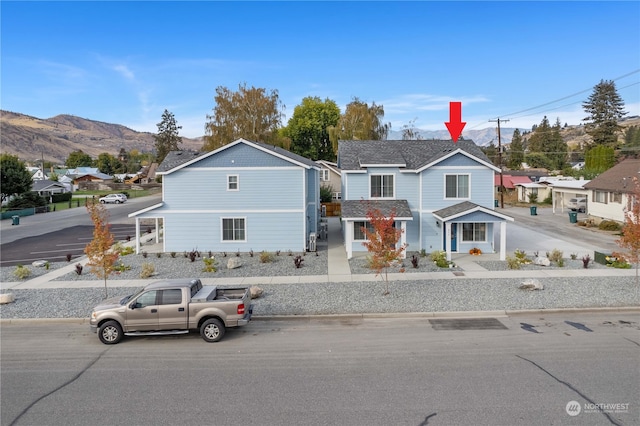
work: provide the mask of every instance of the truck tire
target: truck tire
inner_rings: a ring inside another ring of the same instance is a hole
[[[120,342],[123,336],[123,332],[122,328],[118,322],[112,320],[104,323],[100,326],[98,332],[98,336],[100,340],[103,344],[116,344]]]
[[[201,325],[200,330],[200,334],[203,339],[207,342],[211,343],[220,341],[223,337],[225,333],[225,327],[218,319],[212,318],[207,320]]]

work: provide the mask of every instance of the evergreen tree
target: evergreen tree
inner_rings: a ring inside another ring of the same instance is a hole
[[[179,150],[178,145],[182,143],[182,139],[178,133],[182,126],[178,126],[174,114],[165,109],[162,115],[162,121],[157,124],[158,132],[156,136],[154,134],[156,154],[156,162],[161,163],[169,152]]]
[[[597,145],[590,149],[585,154],[585,168],[587,171],[599,173],[606,171],[615,164],[615,155],[614,148],[612,147],[601,145]]]
[[[80,150],[77,151],[74,151],[69,154],[69,156],[65,162],[65,164],[68,168],[87,167],[91,167],[93,163],[92,157]]]
[[[512,140],[509,147],[507,161],[507,167],[512,170],[521,170],[521,165],[524,160],[524,148],[523,139],[519,129],[515,129],[513,135]]]
[[[527,143],[527,150],[530,152],[544,152],[544,147],[547,143],[547,139],[551,137],[551,127],[549,123],[548,118],[544,116],[540,124],[541,125],[536,126],[531,135]]]
[[[493,164],[497,166],[500,166],[499,161],[498,151],[496,145],[492,141],[488,146],[481,148],[483,152],[489,159],[492,163]]]
[[[586,131],[593,139],[594,144],[599,145],[604,145],[615,146],[617,142],[617,132],[621,130],[618,121],[628,113],[624,111],[624,102],[617,92],[614,81],[609,81],[602,80],[596,86],[586,102],[583,103],[583,109],[590,115],[582,120],[587,122]]]

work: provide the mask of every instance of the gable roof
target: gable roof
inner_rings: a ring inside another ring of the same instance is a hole
[[[367,167],[376,166],[392,166],[419,172],[436,163],[457,154],[461,154],[471,158],[495,170],[499,171],[473,141],[463,140],[454,143],[450,140],[356,140],[340,140],[338,151],[338,167],[342,170],[363,170]]]
[[[339,177],[341,174],[341,172],[336,163],[325,160],[317,160],[316,163],[332,171],[338,175]]]
[[[297,165],[308,169],[312,168],[317,169],[321,168],[314,161],[291,152],[283,148],[259,142],[251,141],[241,138],[233,142],[223,146],[213,151],[203,153],[192,151],[171,151],[157,168],[156,173],[160,175],[172,173],[189,165],[228,149],[239,144],[244,144]]]
[[[438,210],[433,212],[434,217],[444,222],[464,216],[474,212],[480,212],[505,220],[514,221],[514,218],[497,212],[468,201],[466,201]]]
[[[343,200],[341,206],[342,219],[357,220],[366,220],[369,209],[378,209],[383,216],[390,217],[391,213],[395,211],[395,218],[398,220],[414,220],[407,200]]]
[[[46,179],[42,180],[37,180],[33,182],[32,191],[40,191],[53,187],[57,187],[63,189],[67,188],[66,187],[63,183],[60,183],[56,181],[53,181]]]
[[[602,190],[610,192],[620,192],[629,193],[634,191],[634,185],[632,180],[634,177],[640,179],[640,159],[626,159],[604,172],[583,186],[585,189],[598,190]]]

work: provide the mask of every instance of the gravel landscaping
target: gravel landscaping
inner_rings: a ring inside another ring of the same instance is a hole
[[[545,286],[544,290],[528,291],[518,289],[523,279],[496,278],[492,279],[453,278],[449,279],[392,281],[388,284],[391,294],[384,296],[384,283],[379,276],[365,282],[272,284],[259,285],[264,291],[264,295],[255,301],[255,316],[427,312],[537,309],[638,306],[640,301],[634,277],[591,277],[587,275],[568,278],[546,278],[538,280]],[[202,272],[204,264],[201,257],[192,262],[184,256],[173,258],[164,253],[160,259],[151,254],[146,258],[139,255],[127,255],[121,260],[132,268],[108,279],[109,296],[126,295],[135,292],[136,288],[118,287],[118,280],[140,279],[141,264],[154,263],[156,274],[148,280],[166,278],[201,277],[237,277],[327,275],[327,251],[319,251],[318,255],[307,253],[301,268],[294,267],[293,256],[286,254],[274,257],[274,262],[261,263],[259,257],[241,253],[242,267],[227,270],[224,258],[218,260],[219,271],[210,273]],[[104,298],[104,287],[91,288],[14,289],[15,302],[1,306],[0,314],[3,319],[20,318],[88,318],[91,308]],[[406,273],[443,271],[426,258],[422,258],[416,270],[407,259]],[[352,274],[370,273],[364,257],[350,260]],[[491,271],[509,270],[505,261],[482,261],[478,258],[477,263]],[[57,280],[71,281],[98,279],[86,269],[80,277],[72,271]],[[49,270],[28,266],[32,273],[29,279],[70,264],[64,263],[51,263]],[[18,281],[13,274],[15,267],[0,268],[2,282]],[[566,259],[564,269],[583,269],[582,261]],[[532,265],[523,265],[524,270],[544,267]],[[602,265],[592,263],[589,268],[607,268]]]

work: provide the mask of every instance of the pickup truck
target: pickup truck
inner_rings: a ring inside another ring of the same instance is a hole
[[[90,319],[91,332],[97,332],[101,342],[105,344],[118,344],[125,335],[141,336],[146,335],[185,334],[192,330],[199,330],[201,337],[208,342],[217,342],[223,338],[226,328],[246,325],[250,321],[253,309],[249,287],[221,288],[214,286],[203,286],[199,279],[174,279],[159,281],[149,284],[137,293],[126,297],[107,300],[93,309]]]

